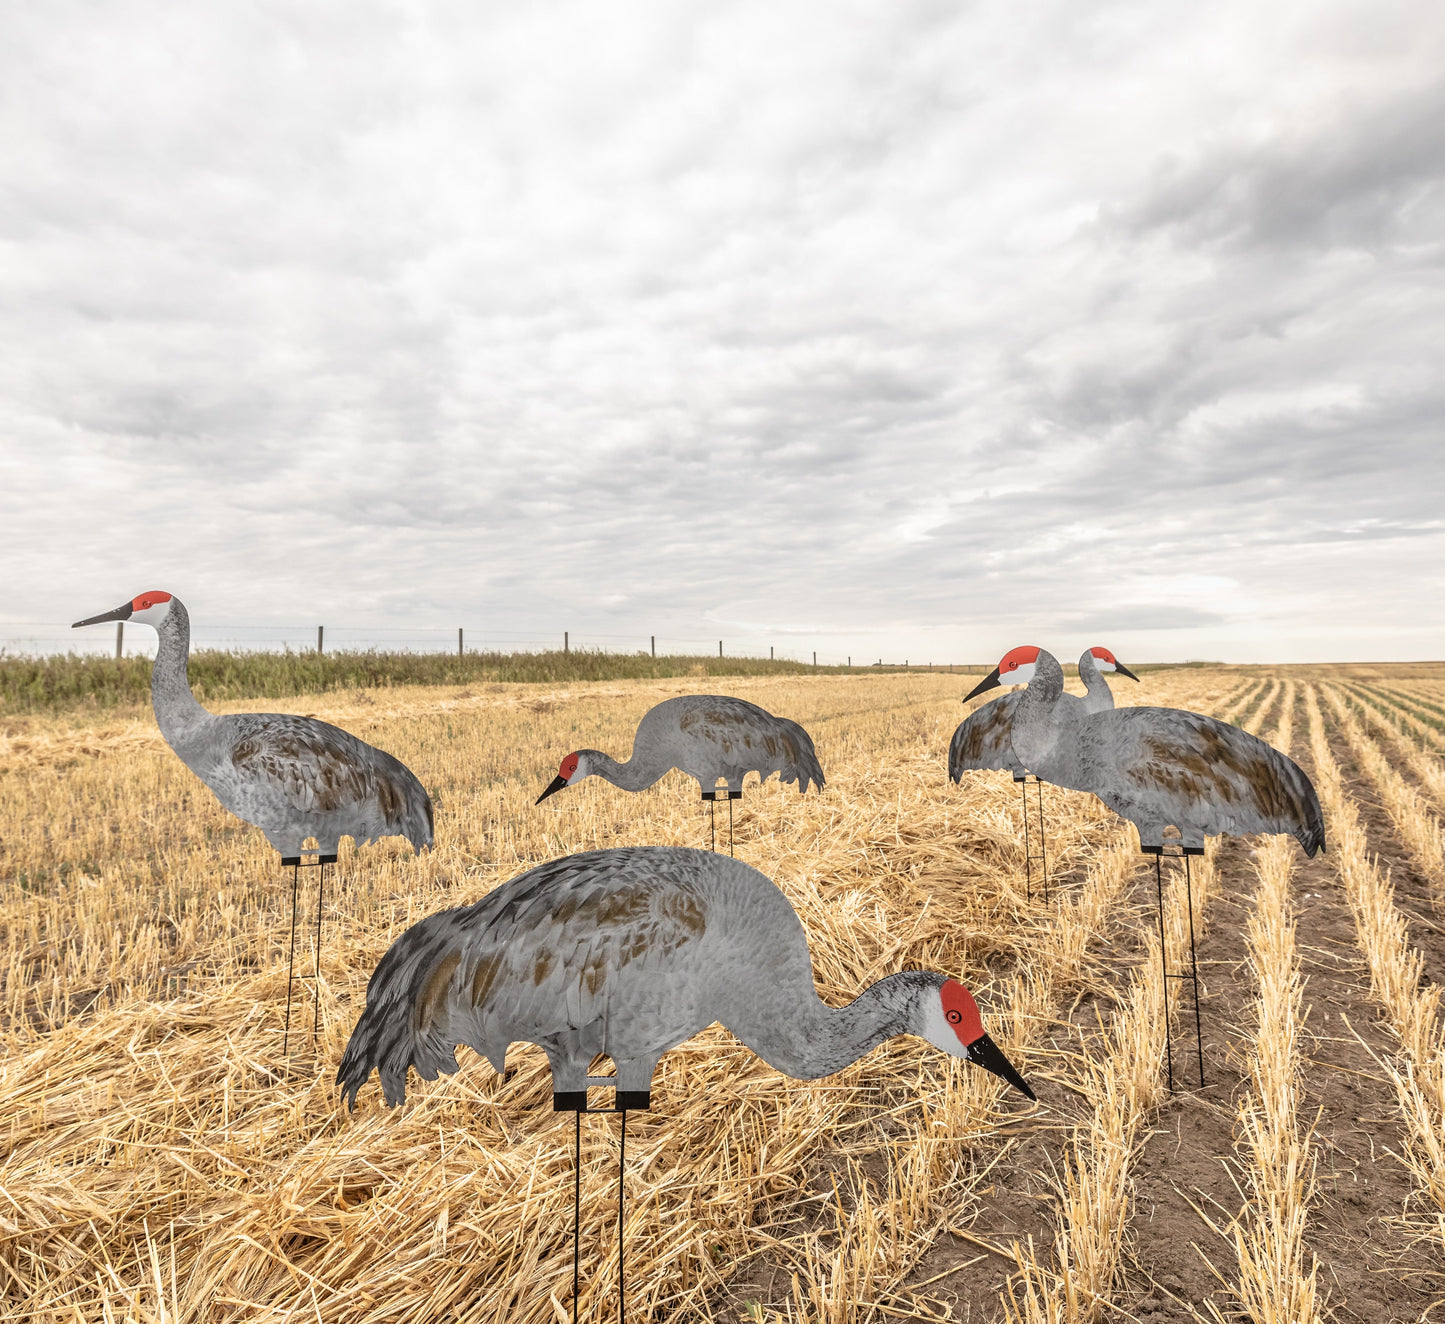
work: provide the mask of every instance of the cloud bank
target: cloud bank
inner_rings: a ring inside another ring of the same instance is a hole
[[[10,157],[0,198],[0,547],[12,634],[39,634],[152,585],[181,593],[198,621],[466,627],[477,642],[561,638],[614,647],[727,638],[730,649],[979,661],[1027,640],[1069,655],[1101,642],[1128,658],[1320,659],[1445,657],[1445,388],[1438,367],[1445,330],[1445,13],[1429,3],[1252,5],[955,5],[497,6],[165,7],[37,5],[15,16],[0,65],[0,129]]]

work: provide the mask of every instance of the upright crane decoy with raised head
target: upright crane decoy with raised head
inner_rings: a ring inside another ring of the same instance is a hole
[[[1309,857],[1324,848],[1324,825],[1318,797],[1308,777],[1294,761],[1255,736],[1217,719],[1184,710],[1149,706],[1086,712],[1081,701],[1064,693],[1062,668],[1051,654],[1032,645],[1011,649],[968,698],[1004,683],[1025,683],[1009,724],[1011,745],[1021,762],[1039,777],[1062,787],[1091,792],[1136,828],[1143,852],[1161,857],[1165,847],[1165,829],[1175,827],[1185,859],[1186,901],[1190,908],[1191,979],[1194,983],[1198,1031],[1198,987],[1187,857],[1203,853],[1205,836],[1262,833],[1295,835]],[[1158,880],[1161,954],[1164,950],[1162,879]],[[1202,1040],[1198,1053],[1203,1084]]]
[[[719,796],[731,801],[741,797],[743,778],[753,771],[764,781],[776,771],[784,784],[797,783],[802,794],[814,783],[820,791],[826,782],[810,736],[799,723],[773,715],[755,704],[730,696],[686,695],[663,701],[644,714],[635,734],[632,755],[625,764],[596,749],[581,749],[565,755],[557,775],[538,798],[537,803],[593,774],[626,791],[644,791],[675,767],[698,781],[703,799],[714,804]],[[725,779],[726,791],[717,788],[718,779]]]
[[[165,591],[149,591],[111,611],[75,623],[75,628],[111,621],[130,621],[152,625],[160,639],[151,682],[154,713],[163,737],[184,764],[202,780],[230,813],[259,828],[287,865],[299,870],[305,840],[316,839],[324,889],[324,864],[334,862],[341,836],[351,836],[359,846],[385,836],[404,836],[418,853],[434,844],[433,805],[418,778],[396,758],[333,725],[312,718],[275,713],[213,714],[196,701],[186,677],[190,640],[189,615],[180,599]],[[299,872],[293,872],[292,948],[294,977],[295,911]],[[319,967],[322,896],[318,891],[316,944]]]
[[[888,1038],[912,1033],[949,1055],[983,1066],[1033,1099],[1032,1091],[987,1033],[969,990],[941,973],[901,971],[874,983],[846,1007],[831,1007],[817,996],[807,938],[793,906],[773,882],[748,864],[707,851],[670,847],[635,847],[578,853],[531,869],[467,907],[438,912],[407,929],[384,954],[368,984],[365,1009],[347,1044],[336,1079],[349,1106],[375,1068],[388,1104],[404,1101],[409,1068],[428,1081],[457,1070],[455,1045],[467,1044],[502,1072],[509,1044],[520,1039],[540,1045],[550,1061],[554,1109],[575,1111],[580,1161],[580,1119],[589,1086],[613,1086],[625,1138],[626,1110],[648,1108],[654,1071],[662,1054],[718,1021],[771,1066],[792,1078],[813,1079],[842,1070]],[[613,1059],[616,1076],[589,1077],[589,1064],[600,1053]]]
[[[1022,764],[1042,779],[1063,787],[1091,792],[1138,829],[1142,849],[1152,852],[1162,847],[1165,827],[1177,827],[1185,849],[1201,852],[1206,834],[1291,833],[1311,857],[1323,844],[1323,820],[1314,787],[1298,765],[1257,737],[1211,717],[1178,709],[1146,706],[1085,712],[1081,700],[1063,691],[1063,672],[1056,659],[1041,648],[1023,647],[1012,649],[967,698],[1004,683],[1027,684],[1015,703],[1010,725],[1010,744]]]
[[[1030,771],[1019,759],[1011,740],[1012,723],[1021,692],[1016,690],[979,707],[954,731],[949,750],[949,777],[959,783],[963,772],[973,770],[1009,770],[1021,789],[1029,891],[1031,896],[1032,860],[1026,782]],[[1097,646],[1084,651],[1079,660],[1079,673],[1088,693],[1081,699],[1065,692],[1059,701],[1060,710],[1078,703],[1086,713],[1114,708],[1113,696],[1101,672],[1114,670],[1138,682],[1138,678],[1106,648]],[[1042,778],[1037,778],[1038,816],[1041,856],[1044,862],[1044,889],[1047,897],[1047,854],[1043,820]],[[980,692],[976,689],[968,698]]]
[[[1114,708],[1115,704],[1113,695],[1102,673],[1116,672],[1138,682],[1139,678],[1115,657],[1110,650],[1101,646],[1094,646],[1084,651],[1079,658],[1078,667],[1079,675],[1086,688],[1086,693],[1081,702],[1085,711],[1091,713]]]

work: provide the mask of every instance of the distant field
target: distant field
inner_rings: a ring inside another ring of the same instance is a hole
[[[526,653],[302,652],[271,653],[203,650],[192,653],[188,667],[192,686],[204,701],[279,697],[415,685],[460,686],[494,683],[551,684],[601,680],[784,675],[821,672],[846,673],[850,668],[815,667],[793,661],[735,657],[679,656],[653,657],[645,653],[624,654],[589,651]],[[105,709],[149,703],[150,659],[133,657],[119,659],[73,655],[0,657],[0,713],[28,713],[83,707]]]
[[[752,676],[879,674],[911,671],[951,674],[984,674],[990,665],[919,667],[813,666],[803,662],[757,658],[584,651],[525,653],[442,653],[343,651],[329,653],[202,650],[191,653],[188,673],[193,687],[204,702],[271,698],[406,686],[462,686],[495,683],[557,684],[590,681]],[[0,714],[134,707],[148,705],[151,663],[146,657],[108,658],[94,655],[6,656],[0,653]]]
[[[1414,1319],[1445,1290],[1445,1059],[1441,1037],[1445,668],[1177,668],[1114,684],[1119,701],[1206,710],[1286,746],[1320,785],[1330,853],[1307,862],[1293,840],[1222,842],[1194,871],[1209,1087],[1200,1095],[1165,1093],[1153,871],[1127,830],[1092,797],[1045,788],[1053,891],[1026,896],[1019,793],[1004,773],[947,782],[944,754],[971,678],[928,671],[741,674],[745,659],[656,659],[678,677],[492,680],[483,669],[442,685],[385,685],[339,658],[293,660],[337,669],[300,696],[245,686],[299,682],[308,672],[191,671],[217,710],[248,708],[225,684],[342,725],[402,757],[437,799],[437,849],[416,859],[400,841],[343,851],[327,914],[319,1041],[282,1060],[290,886],[258,832],[231,819],[163,744],[141,699],[149,664],[134,662],[131,688],[55,690],[0,726],[0,1316],[20,1320],[566,1323],[571,1291],[572,1118],[554,1115],[542,1052],[514,1044],[504,1079],[464,1048],[459,1075],[411,1085],[405,1107],[389,1112],[373,1079],[352,1116],[340,1111],[332,1079],[377,960],[403,927],[440,908],[468,903],[534,863],[577,850],[628,844],[705,845],[707,821],[694,784],[676,773],[640,796],[592,780],[534,807],[565,751],[591,745],[624,756],[641,713],[668,695],[723,687],[763,704],[812,730],[829,780],[821,797],[750,782],[737,814],[737,854],[779,881],[808,929],[821,994],[835,1005],[900,967],[945,969],[975,989],[994,1037],[1039,1090],[1036,1110],[988,1075],[909,1039],[890,1041],[843,1074],[811,1084],[780,1077],[716,1026],[662,1059],[650,1113],[629,1115],[626,1177],[629,1319],[847,1323],[1186,1319],[1181,1300],[1232,1319]],[[617,1123],[583,1119],[582,1320],[615,1319]],[[1193,1071],[1192,1008],[1172,990],[1176,1069]],[[1167,950],[1176,971],[1188,948],[1174,884]],[[536,663],[604,667],[633,659],[549,653]]]

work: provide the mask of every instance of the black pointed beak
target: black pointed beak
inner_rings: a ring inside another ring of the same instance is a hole
[[[968,1046],[969,1060],[1005,1080],[1032,1101],[1036,1101],[1036,1095],[987,1033]]]
[[[1139,677],[1123,664],[1116,660],[1115,664],[1115,668],[1117,672],[1139,683]]]
[[[535,804],[539,805],[550,796],[567,786],[567,780],[558,774],[538,798]]]
[[[992,672],[981,681],[962,701],[966,703],[978,695],[992,688],[999,687],[1001,683],[999,671],[996,667]]]
[[[110,621],[123,621],[131,618],[133,611],[132,603],[128,602],[113,610],[84,620],[73,623],[72,628],[77,628]]]

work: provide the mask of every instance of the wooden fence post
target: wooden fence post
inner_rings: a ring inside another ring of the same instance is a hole
[[[459,658],[463,657],[464,652],[463,639],[463,627],[458,627],[458,654]]]
[[[721,639],[719,642],[719,652],[718,654],[719,658],[723,658],[723,642]]]
[[[651,644],[651,655],[654,659],[656,655],[655,639],[655,635],[650,636]]]
[[[117,621],[116,640],[116,651],[115,656],[118,661],[122,658],[124,621]]]
[[[318,625],[317,644],[317,649],[318,655],[322,654],[323,650],[324,630],[324,626]]]
[[[570,653],[570,645],[569,632],[564,631],[564,655]]]

